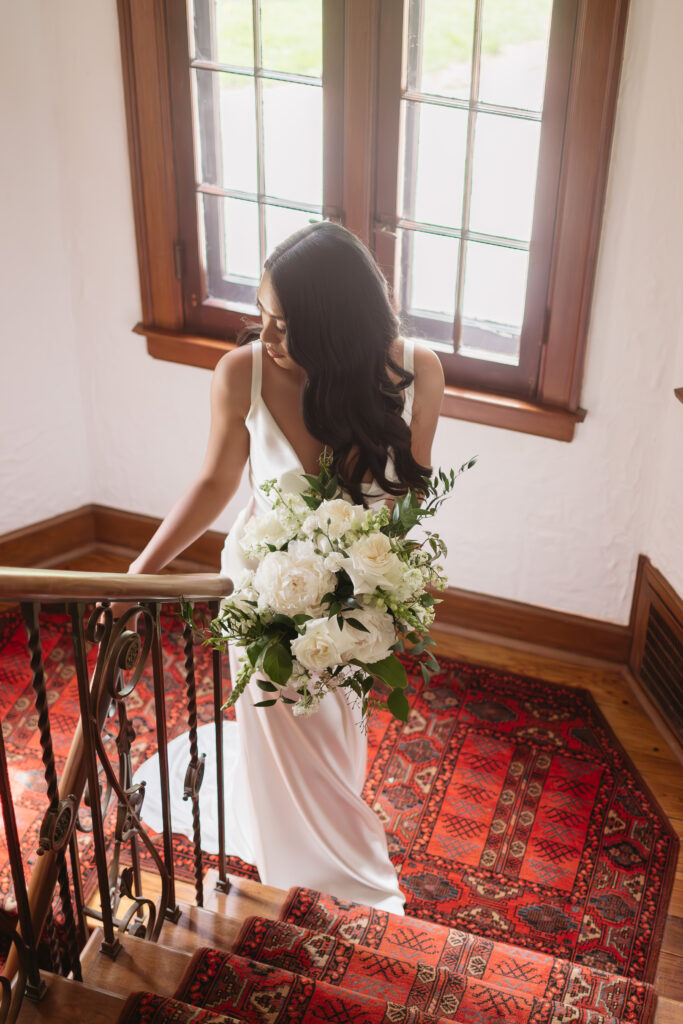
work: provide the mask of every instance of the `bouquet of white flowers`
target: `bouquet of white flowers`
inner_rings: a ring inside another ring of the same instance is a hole
[[[220,615],[204,626],[202,641],[223,651],[229,642],[245,649],[246,656],[226,706],[234,705],[253,676],[265,697],[255,706],[268,707],[280,701],[292,705],[294,715],[314,713],[326,693],[342,687],[359,702],[364,720],[372,706],[388,707],[397,719],[407,720],[406,671],[395,653],[404,651],[419,658],[425,682],[439,666],[429,648],[435,643],[428,634],[437,600],[429,590],[443,590],[447,583],[439,559],[447,552],[440,536],[425,529],[421,541],[407,538],[410,529],[433,515],[452,490],[457,476],[476,462],[474,457],[458,470],[426,477],[424,491],[398,497],[393,505],[368,509],[345,500],[325,458],[318,476],[305,475],[307,487],[300,493],[285,493],[271,480],[260,486],[273,503],[270,512],[250,518],[240,542],[247,556],[259,564],[236,581],[232,596],[223,603]],[[390,688],[385,702],[370,693],[377,678]],[[192,607],[184,604],[184,617],[192,622]]]

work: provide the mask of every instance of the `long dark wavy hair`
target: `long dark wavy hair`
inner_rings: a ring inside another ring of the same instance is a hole
[[[390,346],[399,334],[399,321],[389,299],[386,281],[368,250],[353,234],[338,224],[324,221],[307,226],[290,236],[272,252],[265,264],[286,320],[288,349],[292,359],[304,369],[307,377],[302,400],[302,413],[307,430],[331,449],[333,472],[356,503],[364,503],[361,483],[368,472],[384,492],[397,496],[409,489],[421,490],[432,469],[418,464],[411,452],[411,430],[402,417],[402,394],[414,377],[390,357]],[[388,457],[392,457],[396,479],[386,477]],[[391,369],[398,379],[395,383],[389,375]]]

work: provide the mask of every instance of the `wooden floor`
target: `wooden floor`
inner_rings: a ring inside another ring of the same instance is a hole
[[[647,783],[679,836],[683,839],[683,764],[681,751],[672,749],[641,706],[635,687],[625,668],[583,657],[510,641],[496,642],[491,636],[463,631],[455,633],[436,630],[437,653],[469,662],[514,672],[565,685],[582,687],[589,690],[620,741]],[[683,865],[679,859],[656,980],[660,1001],[657,1017],[658,1024],[683,1024]],[[61,568],[96,571],[126,571],[129,557],[120,551],[103,549],[71,560]]]

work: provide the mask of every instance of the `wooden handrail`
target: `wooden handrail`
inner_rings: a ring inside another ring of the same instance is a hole
[[[190,599],[216,599],[230,595],[234,586],[230,579],[211,573],[154,575],[115,573],[62,571],[58,570],[0,567],[0,601],[29,601],[62,602],[72,600],[91,601],[110,599],[130,601],[147,600],[176,600],[181,596]]]

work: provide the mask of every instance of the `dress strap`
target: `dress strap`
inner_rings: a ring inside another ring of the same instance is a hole
[[[251,343],[252,357],[251,388],[251,408],[253,408],[261,393],[262,373],[262,344],[259,340]]]
[[[402,418],[410,425],[412,418],[412,411],[414,395],[414,378],[404,392],[404,404]],[[414,339],[405,339],[403,350],[403,368],[410,373],[414,372]]]

